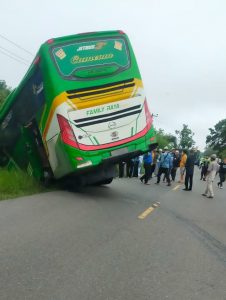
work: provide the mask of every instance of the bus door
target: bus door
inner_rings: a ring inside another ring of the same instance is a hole
[[[28,159],[28,163],[27,170],[29,174],[35,177],[40,179],[43,178],[44,172],[44,170],[49,168],[49,164],[47,156],[44,148],[39,130],[35,120],[33,120],[21,128],[23,138],[26,151],[26,154]]]

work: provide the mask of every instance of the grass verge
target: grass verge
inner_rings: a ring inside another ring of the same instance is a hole
[[[28,174],[21,171],[9,171],[4,169],[0,169],[0,200],[2,200],[14,198],[26,195],[29,195],[38,193],[46,191],[46,188],[44,187],[37,181],[32,177],[28,175]]]

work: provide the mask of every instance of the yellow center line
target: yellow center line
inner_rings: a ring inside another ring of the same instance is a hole
[[[143,212],[143,213],[138,216],[139,219],[143,219],[147,217],[154,209],[153,207],[150,207]]]
[[[147,209],[141,214],[137,217],[140,219],[143,219],[147,217],[153,210],[154,212],[154,209],[160,206],[160,202],[156,202],[152,204],[152,206]]]
[[[174,191],[178,189],[181,185],[180,183],[179,185],[175,186],[172,190]]]

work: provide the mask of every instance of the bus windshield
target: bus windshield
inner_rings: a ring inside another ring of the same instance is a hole
[[[88,78],[100,76],[104,76],[111,75],[114,73],[119,72],[129,67],[130,61],[128,50],[125,40],[121,38],[109,38],[107,39],[93,40],[78,42],[73,42],[69,44],[66,44],[55,47],[52,49],[52,53],[54,60],[61,75],[72,79],[77,77],[80,78]]]

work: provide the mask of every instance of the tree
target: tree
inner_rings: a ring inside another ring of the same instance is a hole
[[[11,92],[11,88],[7,87],[6,82],[4,80],[0,80],[0,106],[1,106],[6,98],[10,93]]]
[[[208,157],[212,155],[213,154],[215,154],[215,152],[212,148],[208,147],[206,147],[203,153],[204,156],[208,156]]]
[[[209,129],[210,133],[206,138],[206,143],[208,147],[210,147],[217,152],[218,152],[218,154],[222,152],[226,149],[226,119],[224,119],[220,121],[214,126],[214,129],[210,128]]]
[[[222,150],[220,153],[219,151],[219,156],[221,159],[225,159],[226,157],[226,149]]]
[[[171,144],[173,148],[177,148],[177,137],[171,134],[167,134],[164,136],[168,139],[170,146]]]
[[[177,140],[176,136],[174,136],[171,134],[165,134],[164,130],[160,128],[161,129],[157,130],[156,131],[157,140],[159,148],[164,148],[166,146],[174,148],[178,147],[177,146]]]
[[[195,143],[195,141],[193,139],[194,134],[191,129],[188,128],[188,125],[184,124],[183,123],[183,127],[181,131],[177,130],[174,132],[178,135],[179,141],[179,147],[183,149],[188,149],[192,147]]]

